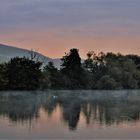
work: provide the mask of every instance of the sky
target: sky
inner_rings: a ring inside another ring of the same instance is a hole
[[[98,52],[102,51],[105,52],[120,52],[124,54],[140,54],[140,0],[0,0],[0,43],[27,49],[33,49],[37,50],[45,55],[53,58],[57,58],[62,56],[72,48],[78,48],[80,52],[81,57],[86,57],[86,53],[91,50]]]

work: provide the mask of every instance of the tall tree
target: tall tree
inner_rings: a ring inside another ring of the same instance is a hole
[[[71,49],[69,53],[68,53],[64,56],[63,57],[61,60],[62,60],[61,71],[67,78],[66,77],[66,81],[65,83],[69,84],[65,86],[68,86],[70,88],[81,88],[84,84],[84,82],[82,78],[83,78],[83,71],[81,61],[81,59],[79,55],[78,49],[74,49],[76,48],[72,49]]]
[[[78,52],[79,52],[78,49],[71,49],[69,53],[68,53],[64,56],[63,57],[62,59],[61,59],[63,63],[62,63],[61,67],[62,65],[62,72],[66,72],[68,74],[72,74],[69,72],[73,71],[76,72],[74,71],[79,71],[80,68],[81,70],[81,59]]]

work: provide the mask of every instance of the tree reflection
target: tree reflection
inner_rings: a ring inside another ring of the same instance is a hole
[[[64,100],[66,99],[60,100],[60,104],[63,109],[63,118],[67,123],[68,121],[68,125],[71,130],[75,130],[77,126],[79,120],[81,108],[81,102],[77,100],[73,99],[75,98],[70,98],[70,100]]]
[[[50,115],[50,118],[55,108],[57,107],[58,103],[57,99],[55,98],[51,95],[52,96],[49,95],[47,96],[45,96],[43,100],[45,101],[42,102],[42,106],[44,109],[48,114],[49,117]]]
[[[33,94],[25,95],[20,94],[16,95],[0,96],[0,115],[6,116],[10,118],[10,120],[15,122],[19,121],[23,122],[26,121],[30,121],[34,118],[38,118],[39,115],[38,110],[39,112],[40,103],[37,97]]]
[[[140,95],[134,95],[130,97],[130,95],[128,94],[123,95],[119,97],[115,97],[110,94],[103,93],[102,96],[98,96],[98,94],[91,93],[87,93],[81,94],[81,92],[75,93],[71,92],[69,93],[61,92],[60,90],[58,94],[58,92],[54,92],[52,91],[51,93],[45,92],[36,92],[38,93],[30,92],[25,93],[27,92],[14,93],[16,92],[9,93],[5,92],[1,93],[0,98],[0,115],[3,116],[8,117],[11,121],[16,122],[32,121],[34,119],[39,119],[40,115],[39,111],[42,107],[46,113],[51,117],[52,112],[57,108],[57,105],[59,105],[62,111],[63,120],[68,126],[70,130],[74,130],[77,128],[81,113],[84,117],[87,125],[92,124],[90,125],[94,125],[95,122],[101,125],[106,125],[119,124],[125,122],[125,121],[130,122],[134,122],[139,120],[140,118]]]

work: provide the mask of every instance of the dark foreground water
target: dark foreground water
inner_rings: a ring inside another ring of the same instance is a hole
[[[7,92],[0,92],[0,138],[14,138],[12,139],[21,138],[37,138],[35,139],[51,138],[55,139],[56,138],[62,139],[63,138],[67,139],[68,138],[74,139],[83,138],[89,139],[90,138],[108,139],[119,138],[126,139],[130,138],[135,139],[140,139],[140,91],[53,91],[19,92],[9,91]]]

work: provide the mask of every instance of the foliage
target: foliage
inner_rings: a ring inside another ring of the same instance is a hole
[[[60,70],[57,69],[51,61],[42,69],[41,68],[42,63],[38,61],[35,61],[31,59],[23,57],[24,58],[18,58],[20,57],[13,58],[8,62],[4,64],[0,64],[0,90],[8,89],[19,90],[28,90],[41,88],[44,89],[140,89],[140,56],[134,55],[126,55],[110,53],[106,53],[106,54],[102,52],[98,54],[90,50],[87,54],[87,58],[82,64],[78,49],[70,49],[70,52],[65,54],[62,58],[62,64]]]
[[[23,90],[28,90],[35,89],[39,88],[39,84],[41,75],[41,71],[40,66],[41,68],[41,64],[40,62],[36,62],[28,59],[24,57],[22,58],[17,57],[12,59],[6,64],[5,65],[1,65],[1,67],[6,67],[1,70],[0,69],[0,73],[3,75],[0,77],[6,77],[6,85],[7,83],[6,88],[4,85],[4,88],[16,90],[18,89]],[[5,82],[1,82],[4,83],[5,83]]]
[[[7,73],[6,74],[7,69],[6,64],[0,64],[0,90],[5,89],[8,83],[8,80],[6,75]]]
[[[42,88],[47,88],[52,89],[50,88],[56,89],[62,87],[63,84],[62,79],[61,73],[56,69],[58,68],[55,68],[53,63],[51,62],[49,62],[48,65],[45,66],[42,73]]]
[[[73,89],[78,88],[82,88],[82,87],[84,88],[85,81],[84,80],[86,79],[83,79],[84,73],[81,62],[81,58],[80,57],[77,49],[71,49],[69,53],[62,57],[64,58],[60,59],[62,60],[62,65],[60,66],[62,66],[60,71],[64,76],[65,81],[64,83],[66,88],[70,88]]]
[[[101,78],[98,82],[97,80],[96,88],[99,89],[115,89],[117,84],[115,80],[108,75],[106,75],[102,77]]]

